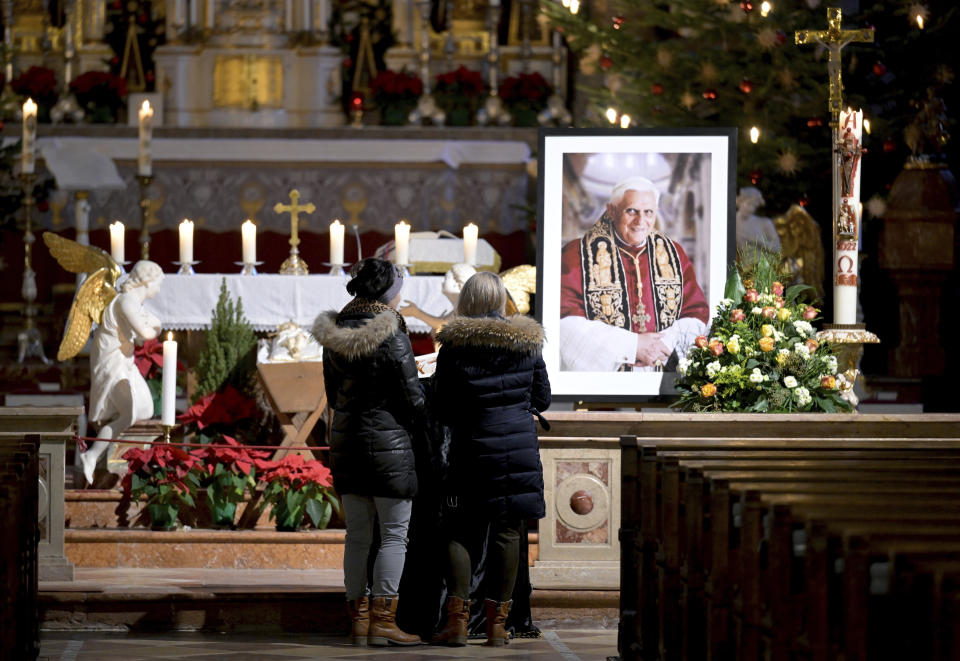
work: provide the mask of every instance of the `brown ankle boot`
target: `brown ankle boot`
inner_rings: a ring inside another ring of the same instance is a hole
[[[484,604],[485,608],[486,622],[487,646],[502,646],[508,644],[509,640],[509,635],[505,628],[506,620],[512,605],[512,600],[503,602],[497,602],[490,599],[486,599]]]
[[[352,628],[351,633],[353,645],[360,647],[366,647],[368,643],[368,634],[370,621],[369,616],[369,598],[365,596],[354,600],[347,602],[349,613],[352,620]]]
[[[390,596],[376,596],[372,599],[370,611],[370,624],[368,634],[368,645],[373,646],[386,646],[391,645],[408,646],[421,644],[421,640],[418,636],[405,633],[396,626],[395,620],[398,598],[395,594]]]
[[[431,644],[453,646],[463,646],[467,645],[471,601],[451,596],[446,601],[447,620],[444,629],[432,638]]]

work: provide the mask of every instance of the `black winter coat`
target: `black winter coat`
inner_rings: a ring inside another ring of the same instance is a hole
[[[447,491],[460,496],[466,503],[480,506],[492,517],[503,514],[523,519],[544,517],[543,478],[534,414],[549,407],[551,399],[550,385],[541,353],[544,335],[542,327],[532,318],[515,316],[507,319],[501,317],[479,318],[457,317],[446,324],[436,336],[441,345],[435,375],[436,413],[452,430]]]
[[[334,412],[330,442],[334,487],[339,494],[409,498],[417,494],[417,482],[412,442],[413,430],[422,423],[424,397],[411,345],[401,315],[381,304],[356,298],[339,313],[331,312],[318,317],[313,333],[324,348],[323,367],[327,398]]]

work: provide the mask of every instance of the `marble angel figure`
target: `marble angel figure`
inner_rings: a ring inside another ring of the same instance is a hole
[[[120,281],[121,269],[108,253],[96,247],[85,246],[46,231],[43,237],[52,254],[66,270],[88,276],[79,287],[69,314],[66,330],[58,354],[58,360],[66,360],[77,355],[86,343],[92,327],[96,323],[90,356],[91,382],[89,420],[98,425],[98,440],[80,458],[86,480],[92,484],[97,463],[109,446],[109,440],[119,437],[137,421],[153,418],[154,407],[152,395],[134,360],[135,345],[157,337],[161,329],[161,321],[144,308],[144,302],[158,292],[164,275],[159,265],[145,260],[137,262],[127,277]]]

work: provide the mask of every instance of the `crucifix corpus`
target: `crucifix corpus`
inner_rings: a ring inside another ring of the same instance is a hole
[[[298,234],[299,213],[312,214],[315,210],[315,206],[312,202],[304,205],[299,204],[300,192],[295,189],[290,191],[289,196],[292,203],[288,204],[277,203],[274,207],[274,211],[278,214],[289,213],[291,217],[291,236],[289,243],[291,247],[290,255],[283,263],[280,269],[280,274],[305,275],[309,273],[307,264],[299,255],[298,246],[300,242]]]
[[[854,42],[874,42],[874,29],[843,30],[842,25],[842,13],[840,8],[827,8],[828,30],[802,30],[795,33],[795,44],[819,43],[828,50],[829,95],[828,106],[831,118],[832,183],[833,203],[832,209],[833,245],[834,324],[827,324],[819,336],[837,347],[846,387],[852,405],[857,405],[852,389],[857,373],[856,364],[862,351],[862,343],[879,343],[878,338],[856,322],[859,238],[861,229],[860,192],[861,157],[864,152],[861,146],[863,115],[861,110],[843,109],[843,91],[841,71],[841,51],[848,44]]]

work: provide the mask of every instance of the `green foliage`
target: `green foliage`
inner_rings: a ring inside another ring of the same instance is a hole
[[[677,367],[682,377],[676,385],[681,394],[677,407],[692,411],[777,412],[825,412],[848,411],[852,408],[841,395],[841,389],[848,385],[838,371],[837,359],[828,345],[817,340],[811,322],[819,317],[819,310],[798,300],[807,286],[785,287],[779,280],[781,256],[760,253],[749,274],[732,273],[727,284],[728,297],[721,301],[711,325],[710,336],[700,336]],[[738,292],[739,296],[735,299],[728,294]]]
[[[334,511],[340,514],[340,505],[336,497],[330,489],[314,483],[304,484],[298,487],[287,486],[278,481],[274,481],[267,484],[263,492],[264,505],[271,504],[270,520],[276,520],[277,528],[286,529],[297,529],[302,523],[306,514],[317,528],[322,529],[328,525]]]
[[[242,301],[238,298],[235,305],[228,293],[225,278],[222,282],[219,297],[210,328],[207,332],[205,346],[198,360],[196,371],[198,380],[194,401],[206,394],[219,391],[228,384],[233,386],[241,393],[250,394],[253,386],[253,371],[255,367],[255,349],[257,340],[253,328],[243,314]]]

